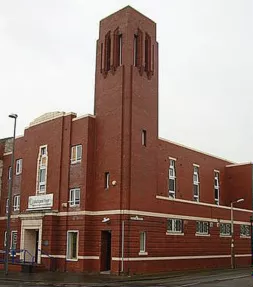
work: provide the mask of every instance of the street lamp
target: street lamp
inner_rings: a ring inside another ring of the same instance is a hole
[[[234,228],[233,211],[233,204],[236,203],[242,202],[245,200],[242,198],[240,199],[239,199],[235,201],[231,202],[231,268],[234,269],[235,267],[235,262],[234,245]]]
[[[13,184],[14,166],[14,157],[15,147],[16,127],[16,123],[18,115],[16,114],[10,114],[9,117],[13,119],[14,119],[14,123],[13,142],[12,147],[11,166],[11,177],[9,182],[8,191],[7,211],[7,225],[6,236],[5,255],[5,275],[8,275],[8,261],[9,257],[10,241],[10,222],[11,218],[12,198],[12,188]]]

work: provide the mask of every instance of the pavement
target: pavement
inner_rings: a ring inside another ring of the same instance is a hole
[[[188,272],[174,272],[158,274],[126,276],[119,276],[107,274],[95,274],[73,273],[48,272],[32,273],[22,273],[20,272],[10,273],[6,276],[4,272],[0,271],[0,286],[34,286],[38,287],[43,286],[47,286],[90,287],[94,287],[101,286],[99,287],[132,286],[155,286],[166,287],[201,286],[205,287],[214,286],[233,286],[237,287],[239,286],[244,287],[253,286],[253,279],[251,275],[252,268],[239,269],[195,271]]]

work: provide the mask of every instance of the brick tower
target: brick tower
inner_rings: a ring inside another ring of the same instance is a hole
[[[129,6],[128,6],[104,19],[100,23],[99,38],[97,42],[96,67],[95,96],[96,136],[96,166],[95,189],[93,199],[93,210],[110,209],[121,210],[124,218],[124,210],[147,208],[151,202],[156,190],[156,160],[155,149],[157,145],[158,131],[158,45],[156,41],[156,24],[151,20]],[[120,246],[120,229],[117,243],[112,239],[112,246]],[[131,233],[130,227],[126,227],[126,239]],[[114,255],[120,256],[119,248]],[[130,253],[130,244],[125,252]]]

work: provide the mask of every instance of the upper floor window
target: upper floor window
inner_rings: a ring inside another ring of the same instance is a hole
[[[147,134],[146,130],[142,130],[142,136],[141,140],[142,142],[142,146],[146,146],[147,144]]]
[[[13,199],[13,210],[15,211],[19,211],[20,207],[20,195],[15,195]]]
[[[12,176],[12,169],[11,165],[8,169],[8,180],[10,180]]]
[[[106,34],[105,39],[105,55],[104,60],[105,58],[105,65],[104,63],[105,69],[105,71],[109,71],[111,67],[111,35],[110,31]]]
[[[169,220],[168,218],[167,225],[167,232],[170,233],[183,233],[183,220],[181,219],[174,219],[170,218]]]
[[[219,172],[217,171],[215,171],[214,176],[214,190],[215,204],[218,205],[219,205],[219,199],[220,187],[219,176]]]
[[[76,163],[81,162],[82,156],[82,145],[75,145],[77,146],[72,146],[71,151],[71,164],[72,164]]]
[[[105,184],[104,182],[105,187],[104,185],[105,189],[108,189],[109,188],[110,180],[110,173],[109,172],[105,172]]]
[[[80,188],[72,188],[74,189],[70,189],[69,202],[70,207],[75,207],[80,205]]]
[[[197,234],[208,235],[209,233],[209,223],[207,222],[201,221],[197,221],[196,224],[196,232]]]
[[[41,146],[40,149],[39,153],[38,162],[37,173],[38,171],[37,178],[37,192],[40,193],[45,193],[46,191],[46,187],[47,171],[48,155],[47,150],[47,146]]]
[[[195,165],[193,167],[194,171],[193,169],[193,200],[198,202],[199,200],[199,188],[200,190],[199,186],[200,182],[199,181],[199,167]]]
[[[169,197],[174,198],[176,197],[176,161],[173,159],[168,160],[170,161],[169,172]]]
[[[22,159],[18,159],[17,161],[16,159],[16,175],[18,175],[22,173]]]

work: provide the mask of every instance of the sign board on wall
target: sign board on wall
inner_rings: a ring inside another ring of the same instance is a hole
[[[29,196],[28,203],[28,209],[44,209],[51,208],[53,205],[53,194],[44,194],[46,195]]]

